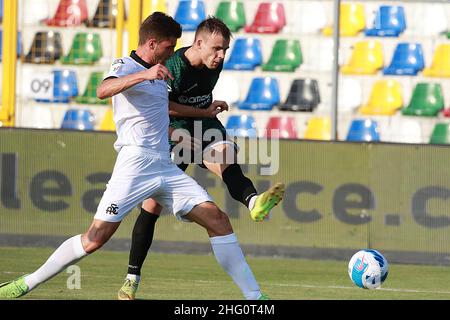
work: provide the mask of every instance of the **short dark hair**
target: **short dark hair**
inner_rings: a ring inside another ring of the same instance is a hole
[[[143,21],[140,27],[139,32],[139,45],[144,44],[149,38],[153,37],[159,41],[163,39],[173,38],[180,38],[182,33],[181,25],[171,17],[161,12],[154,12]]]
[[[197,38],[200,33],[205,31],[211,34],[216,33],[220,34],[222,35],[224,39],[229,40],[231,40],[230,39],[232,35],[230,30],[222,20],[213,16],[208,16],[208,18],[201,22],[196,29],[195,38]]]

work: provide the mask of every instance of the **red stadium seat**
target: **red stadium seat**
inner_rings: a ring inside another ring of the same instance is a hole
[[[252,24],[244,28],[247,33],[279,33],[286,24],[284,5],[281,3],[271,2],[259,3],[259,5],[255,17]]]
[[[47,26],[57,26],[61,27],[72,26],[78,26],[85,22],[88,18],[88,12],[87,7],[86,0],[60,0],[59,4],[54,17],[46,21]]]
[[[297,133],[295,121],[295,117],[283,117],[274,116],[270,117],[266,127],[266,138],[278,138],[293,139],[297,139]]]

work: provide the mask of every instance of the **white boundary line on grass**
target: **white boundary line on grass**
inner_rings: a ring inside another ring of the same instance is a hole
[[[313,285],[291,284],[279,284],[267,283],[263,283],[263,285],[268,286],[292,287],[314,288],[321,289],[358,289],[360,288],[345,286],[321,286]],[[381,287],[375,290],[384,291],[400,292],[421,293],[425,293],[446,294],[450,294],[450,291],[441,291],[423,290],[407,289],[387,288],[383,288]]]

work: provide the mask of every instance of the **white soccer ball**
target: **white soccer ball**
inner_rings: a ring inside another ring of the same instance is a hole
[[[381,253],[376,250],[370,249],[364,249],[355,253],[350,260],[348,266],[348,274],[353,283],[359,287],[367,289],[374,289],[379,288],[386,279],[388,275],[388,271],[389,267],[386,258]]]

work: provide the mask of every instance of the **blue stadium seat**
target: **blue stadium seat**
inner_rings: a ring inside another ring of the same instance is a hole
[[[52,72],[54,76],[53,85],[53,97],[50,99],[35,99],[36,101],[41,102],[49,102],[68,103],[72,97],[77,97],[78,93],[77,77],[75,72],[70,70],[53,70]]]
[[[21,33],[19,30],[18,34],[17,43],[17,55],[19,58],[22,50],[22,44]],[[2,44],[3,46],[2,37],[2,31],[0,28],[0,61],[2,61]]]
[[[78,130],[94,130],[94,116],[90,111],[81,109],[68,109],[65,114],[61,125],[61,129]]]
[[[202,0],[180,0],[174,17],[177,22],[181,24],[183,31],[195,31],[200,22],[206,19],[206,13],[204,4]]]
[[[279,87],[277,79],[270,77],[265,77],[263,78],[254,78],[252,81],[246,97],[245,101],[238,102],[239,109],[246,110],[272,110],[273,106],[280,103],[280,94]]]
[[[380,141],[379,131],[377,122],[373,120],[367,119],[356,119],[352,121],[345,141],[364,141],[369,142],[376,141]]]
[[[365,36],[391,37],[398,37],[406,28],[406,22],[404,10],[403,6],[394,6],[382,5],[377,12],[375,19],[373,23],[373,27],[365,30]]]
[[[263,60],[260,39],[256,38],[238,38],[235,42],[229,59],[224,63],[224,69],[233,70],[254,70],[257,66],[261,65]]]
[[[422,47],[421,43],[398,43],[392,58],[390,65],[383,70],[383,75],[417,75],[417,73],[423,69],[425,65]]]
[[[243,115],[231,115],[227,121],[226,127],[227,133],[231,136],[242,137],[246,137],[257,138],[257,132],[256,127],[255,120],[253,116]]]

